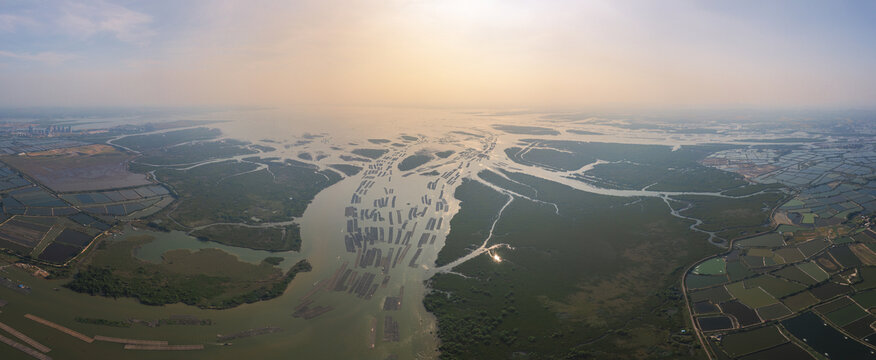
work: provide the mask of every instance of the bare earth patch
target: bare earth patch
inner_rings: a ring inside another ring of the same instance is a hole
[[[128,163],[133,156],[106,145],[97,144],[21,155],[5,156],[0,159],[4,162],[33,178],[55,191],[60,192],[86,191],[137,186],[151,184],[145,174],[132,173],[128,169]]]

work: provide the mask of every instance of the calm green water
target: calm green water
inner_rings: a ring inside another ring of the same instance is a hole
[[[267,257],[281,257],[285,260],[278,266],[286,270],[304,257],[301,253],[292,251],[282,252],[274,252],[229,246],[213,242],[201,241],[180,231],[173,231],[169,233],[156,234],[155,232],[146,230],[135,230],[127,227],[122,236],[117,237],[116,240],[121,240],[131,236],[145,235],[153,237],[154,240],[134,250],[134,256],[139,259],[155,263],[162,263],[162,255],[169,250],[180,249],[197,250],[211,248],[218,249],[234,255],[241,261],[258,264]]]

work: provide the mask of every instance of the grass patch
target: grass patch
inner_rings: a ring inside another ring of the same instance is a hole
[[[731,262],[727,262],[726,269],[730,281],[736,281],[741,280],[747,277],[754,275],[752,271],[740,261],[735,261]]]
[[[360,172],[362,168],[357,166],[346,164],[331,164],[327,166],[340,171],[347,176],[354,176]]]
[[[588,178],[593,177],[596,183],[602,186],[621,189],[641,189],[650,185],[649,190],[662,191],[720,191],[735,188],[745,184],[740,175],[700,165],[695,163],[691,163],[684,167],[669,167],[660,165],[624,163],[597,164],[592,170],[585,172]]]
[[[714,152],[735,147],[734,146],[720,145],[707,145],[685,146],[676,151],[672,151],[672,147],[663,145],[646,145],[611,143],[532,139],[523,139],[522,143],[535,145],[524,154],[520,154],[521,147],[511,147],[506,150],[506,154],[513,161],[527,165],[535,165],[567,171],[576,170],[599,159],[604,161],[617,162],[625,161],[638,164],[644,164],[664,169],[675,168],[704,168],[697,162]],[[688,178],[686,187],[696,186],[694,181]],[[732,173],[724,172],[723,177],[737,178]],[[629,177],[625,176],[622,178],[610,179],[622,182]],[[745,181],[736,183],[734,187],[745,184]],[[705,179],[697,180],[710,181]]]
[[[397,166],[400,171],[406,171],[414,169],[424,164],[433,159],[432,155],[424,154],[416,154],[405,157]]]
[[[776,233],[770,233],[758,236],[741,240],[737,240],[734,244],[741,247],[776,247],[784,245],[783,237]]]
[[[814,279],[818,282],[826,281],[829,277],[829,274],[822,269],[815,263],[810,261],[810,262],[801,263],[796,265],[799,269]]]
[[[549,128],[534,126],[508,125],[502,124],[496,124],[491,127],[497,130],[503,131],[512,134],[535,135],[558,135],[561,134],[557,131]]]
[[[803,254],[807,258],[812,256],[816,254],[825,248],[829,245],[828,241],[823,239],[815,239],[800,244],[797,247]]]
[[[756,287],[760,287],[775,298],[781,298],[806,289],[805,286],[787,281],[783,279],[774,277],[767,275],[762,275],[757,277],[745,280],[744,282],[746,287],[751,288]]]
[[[360,149],[355,149],[350,152],[354,154],[372,159],[378,159],[389,151],[385,149],[367,149],[364,148]]]
[[[311,200],[318,192],[340,180],[341,176],[333,171],[319,171],[313,168],[288,161],[284,163],[272,162],[266,164],[271,171],[257,170],[257,164],[228,161],[196,167],[186,171],[180,171],[163,168],[156,171],[156,176],[171,186],[179,196],[178,202],[173,206],[172,217],[185,226],[192,227],[218,222],[241,222],[255,224],[257,219],[264,221],[284,221],[301,215]]]
[[[476,181],[464,180],[457,188],[454,194],[455,198],[461,200],[459,212],[450,220],[450,231],[446,238],[445,244],[438,253],[435,265],[442,266],[465,255],[478,246],[486,239],[493,221],[501,208],[507,200],[506,196]]]
[[[532,188],[522,184],[511,181],[490,170],[483,170],[477,173],[478,177],[487,182],[497,186],[511,191],[521,195],[533,198],[536,197],[536,191]]]
[[[742,303],[751,308],[757,308],[773,304],[777,302],[775,298],[760,288],[746,288],[742,282],[738,282],[726,285],[727,290]]]
[[[785,263],[793,263],[803,261],[804,259],[803,255],[799,249],[791,247],[792,248],[784,247],[786,248],[781,248],[774,251],[774,253],[783,259]]]
[[[130,321],[110,320],[98,318],[76,317],[75,321],[80,323],[98,325],[113,327],[128,328],[132,326],[132,324]]]
[[[791,296],[786,298],[781,301],[793,311],[797,312],[807,308],[820,302],[813,294],[808,291],[806,291]]]
[[[852,285],[857,290],[863,290],[867,289],[876,288],[876,267],[868,266],[864,266],[859,268],[859,276],[861,281]]]
[[[214,139],[221,136],[221,131],[217,129],[210,129],[203,126],[198,128],[178,130],[154,134],[128,136],[114,141],[115,144],[139,151],[145,152],[159,149],[189,141],[204,140]]]
[[[777,304],[770,305],[760,308],[756,310],[759,316],[766,321],[777,319],[785,316],[790,315],[793,313],[787,306],[781,303],[775,303]]]
[[[263,262],[264,262],[274,266],[277,266],[284,261],[284,258],[280,257],[268,257],[263,260]]]
[[[686,265],[716,250],[687,229],[688,224],[669,215],[660,199],[643,199],[640,207],[623,207],[628,199],[591,194],[523,174],[509,173],[512,179],[536,188],[539,200],[557,203],[559,217],[553,207],[517,198],[506,208],[495,229],[495,243],[509,243],[514,250],[502,248],[495,251],[505,260],[498,264],[483,255],[456,267],[454,271],[464,275],[442,274],[432,279],[424,305],[437,316],[442,358],[505,359],[523,351],[533,358],[595,357],[604,358],[654,357],[669,352],[676,358],[696,358],[700,355],[689,344],[676,340],[668,329],[683,328],[685,317],[679,309],[684,306],[677,282]],[[484,220],[475,229],[485,230],[497,209],[475,217]],[[484,190],[471,196],[497,192]],[[601,338],[600,342],[587,343],[589,339]],[[643,225],[634,227],[624,225],[632,222]],[[465,211],[466,197],[460,197]]]
[[[247,303],[270,299],[280,295],[298,271],[309,271],[310,267],[303,259],[284,275],[279,269],[266,262],[256,265],[239,261],[236,257],[217,249],[204,249],[194,252],[182,249],[169,251],[164,254],[164,261],[160,264],[153,264],[132,257],[132,249],[153,240],[149,237],[140,237],[132,239],[110,243],[103,249],[97,250],[90,259],[74,276],[72,281],[64,286],[78,292],[111,297],[132,297],[147,305],[173,304],[179,302],[204,308],[224,309]]]
[[[296,224],[289,225],[284,227],[256,228],[234,225],[226,225],[225,224],[212,226],[191,232],[191,235],[205,241],[211,241],[227,245],[247,248],[259,250],[278,251],[299,251],[301,244],[300,227]]]
[[[725,269],[726,263],[723,258],[714,258],[703,262],[696,266],[693,270],[694,274],[707,275],[721,275],[725,273]]]
[[[695,289],[704,288],[720,284],[727,282],[727,278],[724,276],[713,276],[692,274],[688,274],[685,279],[685,283],[687,287],[691,289]]]
[[[745,196],[753,194],[761,191],[774,190],[784,188],[784,186],[780,184],[746,184],[746,185],[724,191],[722,193],[729,196]]]
[[[795,266],[789,266],[776,271],[772,273],[775,275],[787,279],[801,283],[808,286],[815,285],[817,281],[802,271],[802,270]]]
[[[212,159],[226,158],[240,155],[255,154],[259,152],[243,147],[249,143],[230,139],[223,139],[218,141],[200,142],[180,145],[158,150],[152,150],[148,152],[142,157],[136,159],[136,162],[147,164],[160,165],[185,164],[195,163]]]
[[[701,196],[679,196],[678,199],[692,202],[693,206],[682,214],[703,220],[701,229],[710,231],[731,230],[737,230],[734,234],[739,235],[768,230],[770,210],[783,196],[771,193],[767,193],[740,199],[731,199]]]
[[[689,296],[692,302],[709,301],[716,304],[728,301],[732,299],[732,297],[723,286],[719,287],[715,287],[707,289],[691,292]]]

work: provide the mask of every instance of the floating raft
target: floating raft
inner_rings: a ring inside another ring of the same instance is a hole
[[[24,345],[4,336],[0,335],[0,342],[4,343],[25,353],[35,358],[43,360],[52,360],[49,356],[32,349]]]
[[[1,322],[0,323],[0,329],[14,336],[20,340],[26,343],[32,347],[44,353],[51,351],[51,349],[47,347],[9,326]]]
[[[283,329],[276,327],[270,326],[256,329],[251,329],[244,331],[232,334],[225,335],[217,334],[217,340],[223,342],[230,341],[236,339],[244,338],[275,333],[283,331]]]
[[[146,345],[158,346],[159,345],[168,345],[168,341],[154,340],[147,340],[129,339],[110,337],[95,335],[94,340],[106,342],[118,343],[123,344]]]
[[[60,325],[54,323],[31,314],[26,314],[25,317],[34,321],[55,329],[88,343],[91,343],[95,340],[83,334],[70,329]]]
[[[204,345],[148,345],[130,344],[126,344],[124,347],[125,350],[168,350],[177,351],[198,350],[202,350],[204,347]]]
[[[375,348],[376,342],[376,337],[377,319],[373,317],[370,321],[369,338],[369,348],[371,349]]]
[[[398,342],[400,339],[399,327],[399,323],[392,318],[392,316],[386,315],[384,319],[384,335],[383,340],[386,342]]]

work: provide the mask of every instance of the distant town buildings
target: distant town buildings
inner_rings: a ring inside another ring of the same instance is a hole
[[[0,126],[0,135],[6,135],[32,137],[48,137],[69,134],[73,132],[71,125],[55,125],[43,126],[35,124],[17,123],[2,123]]]

